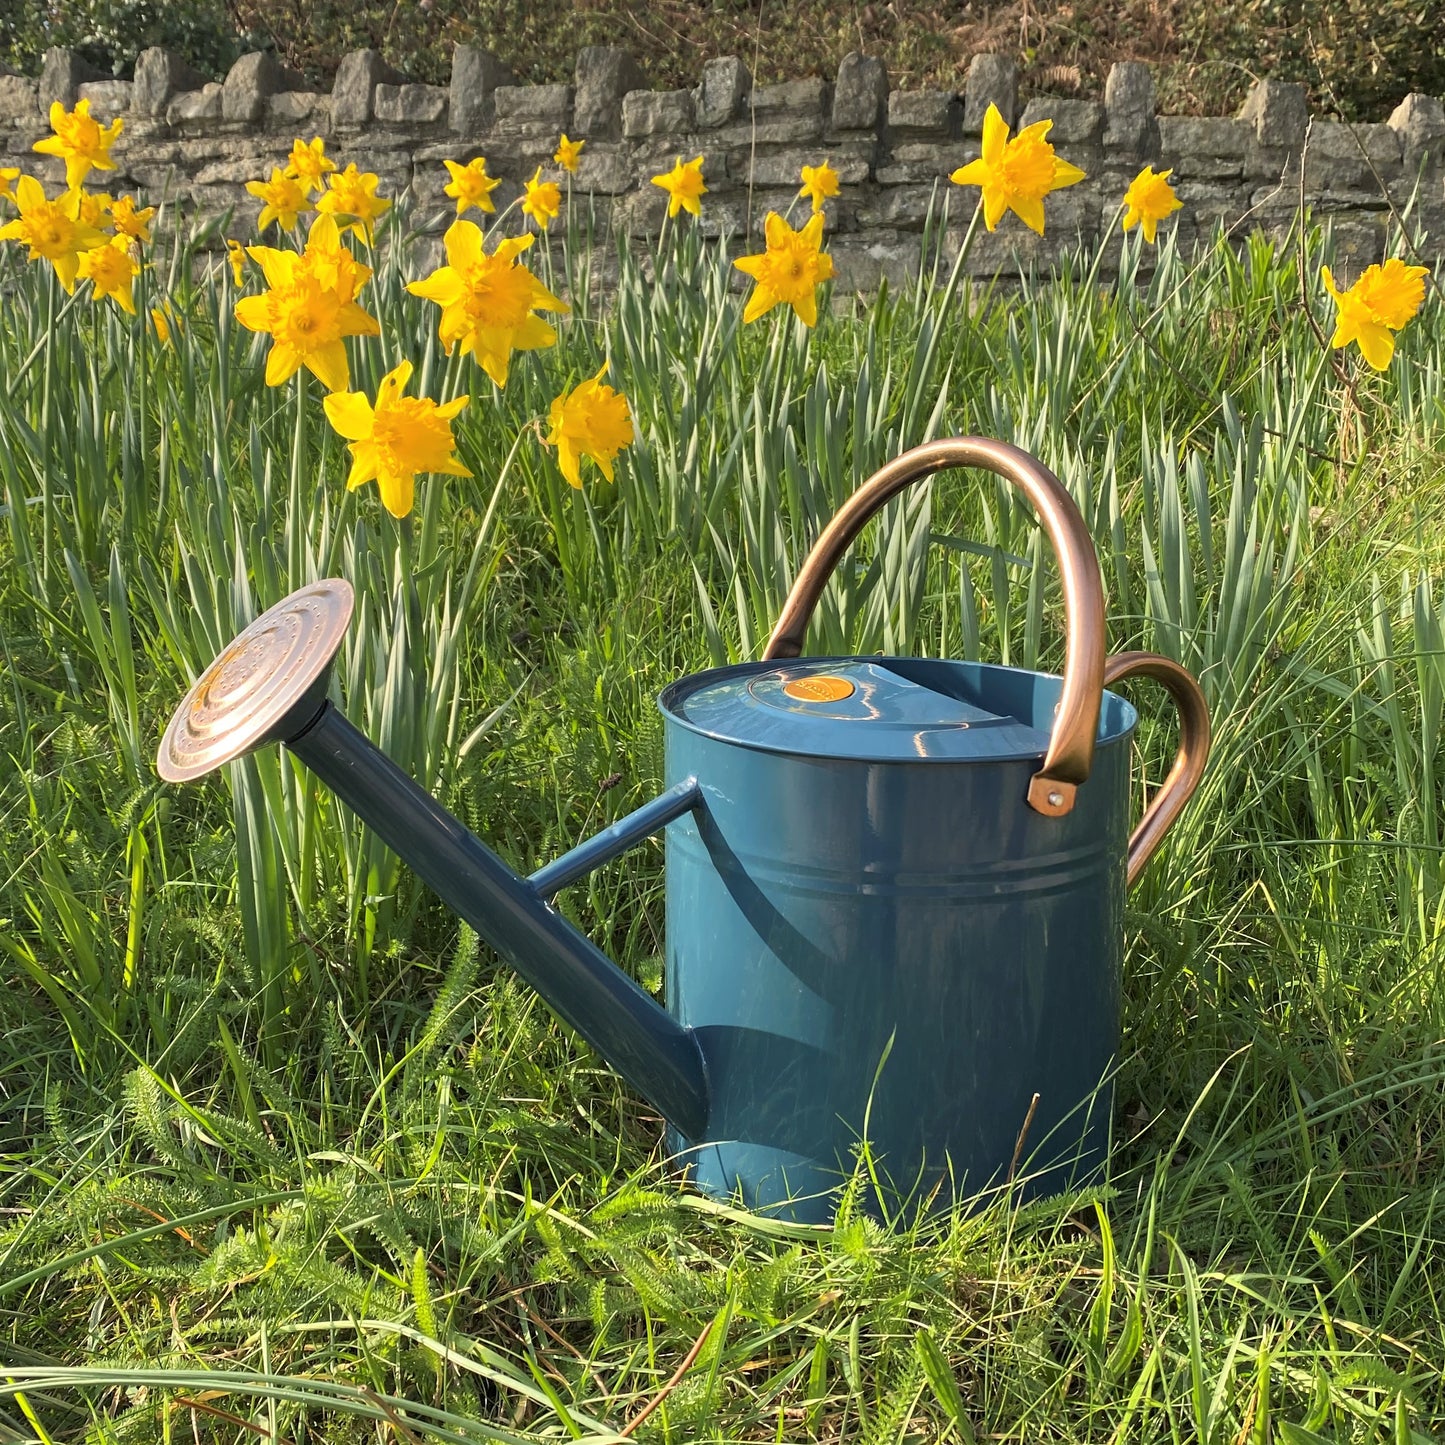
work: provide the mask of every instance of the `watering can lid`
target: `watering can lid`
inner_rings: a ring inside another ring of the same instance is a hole
[[[1034,725],[1034,720],[1050,721],[1059,679],[1016,669],[955,662],[855,657],[752,664],[718,669],[685,679],[665,690],[659,702],[664,712],[709,737],[770,751],[859,760],[1004,760],[1042,757],[1049,744],[1049,732]]]

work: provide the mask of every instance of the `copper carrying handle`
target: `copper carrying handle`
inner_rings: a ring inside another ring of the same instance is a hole
[[[874,513],[910,484],[947,467],[977,467],[994,472],[1022,490],[1037,511],[1058,557],[1065,605],[1065,664],[1055,723],[1043,765],[1030,782],[1027,801],[1038,813],[1058,817],[1072,810],[1077,787],[1089,778],[1102,698],[1106,644],[1103,589],[1092,539],[1076,504],[1057,478],[1030,455],[1005,442],[968,436],[931,441],[901,454],[858,487],[819,537],[799,573],[763,655],[767,659],[799,657],[810,617],[839,559]]]
[[[1107,687],[1131,676],[1145,676],[1160,682],[1174,699],[1180,719],[1180,741],[1174,764],[1130,837],[1128,846],[1127,883],[1131,888],[1196,789],[1203,774],[1211,745],[1211,726],[1206,700],[1195,678],[1178,663],[1154,653],[1135,651],[1113,655],[1105,661],[1104,680]]]

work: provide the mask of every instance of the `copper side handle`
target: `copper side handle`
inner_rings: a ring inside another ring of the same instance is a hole
[[[1103,589],[1092,539],[1076,504],[1057,478],[1030,455],[1011,445],[992,439],[966,437],[935,440],[901,454],[860,485],[823,531],[802,566],[763,655],[767,659],[799,657],[812,612],[842,554],[877,510],[910,484],[945,468],[972,466],[994,472],[1022,490],[1036,509],[1058,556],[1065,606],[1065,663],[1054,728],[1043,765],[1030,782],[1028,802],[1038,813],[1059,817],[1072,810],[1076,790],[1090,775],[1101,704],[1106,646]]]
[[[1130,676],[1145,676],[1162,683],[1175,702],[1180,718],[1180,740],[1175,762],[1130,838],[1128,846],[1127,883],[1131,888],[1193,794],[1203,774],[1211,745],[1211,726],[1206,700],[1196,680],[1185,668],[1168,658],[1142,650],[1113,655],[1105,661],[1104,681],[1108,687]]]

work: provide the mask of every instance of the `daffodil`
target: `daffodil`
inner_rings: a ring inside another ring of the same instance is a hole
[[[107,242],[100,231],[79,221],[81,199],[78,191],[72,189],[51,200],[47,199],[42,184],[32,176],[21,176],[15,184],[15,200],[20,215],[0,228],[0,239],[16,240],[29,246],[29,260],[49,260],[65,292],[72,293],[79,267],[79,257],[85,252]]]
[[[800,198],[807,197],[810,201],[813,214],[822,211],[825,200],[838,196],[840,185],[838,173],[825,161],[817,166],[803,166],[801,170],[802,186],[798,193]]]
[[[700,217],[700,197],[707,192],[702,173],[703,156],[699,155],[689,162],[683,163],[680,157],[675,158],[674,167],[669,171],[652,177],[650,183],[666,191],[669,197],[668,208],[668,218],[675,218],[679,211],[685,209],[695,217]]]
[[[169,301],[165,301],[159,306],[151,309],[150,318],[158,339],[163,346],[174,346],[174,335],[182,330],[180,320]]]
[[[89,192],[77,187],[80,200],[77,213],[77,219],[81,224],[97,229],[108,228],[111,223],[110,217],[114,201],[109,194],[101,192]]]
[[[769,212],[765,220],[765,252],[737,259],[733,265],[755,279],[756,285],[744,311],[744,322],[752,322],[780,304],[790,305],[797,316],[811,328],[817,321],[816,286],[834,275],[832,258],[820,250],[824,220],[822,213],[815,214],[800,230],[794,230],[776,212]]]
[[[541,180],[541,169],[539,165],[533,177],[526,184],[525,194],[520,209],[535,222],[540,230],[546,230],[550,222],[558,216],[561,202],[560,188],[554,182]]]
[[[426,473],[472,476],[456,456],[451,422],[469,402],[465,394],[445,404],[402,395],[414,369],[409,361],[403,361],[381,380],[374,408],[363,393],[335,392],[324,399],[325,412],[334,429],[348,441],[353,460],[346,486],[353,491],[371,479],[377,481],[384,505],[395,518],[406,517],[413,508],[415,476]]]
[[[111,170],[116,168],[108,150],[123,130],[123,121],[117,117],[108,127],[102,127],[90,114],[89,100],[79,100],[71,113],[67,112],[60,101],[53,101],[48,115],[54,134],[34,144],[33,151],[63,159],[66,165],[66,186],[74,189],[83,182],[92,169]]]
[[[114,201],[110,213],[110,224],[116,233],[147,244],[151,241],[150,222],[156,214],[156,207],[137,208],[134,196],[122,195]]]
[[[258,231],[264,232],[273,221],[284,231],[295,230],[300,213],[310,209],[306,190],[301,182],[285,173],[281,168],[273,167],[269,181],[253,181],[246,183],[246,190],[264,203],[256,224]]]
[[[95,298],[111,297],[127,314],[136,315],[136,309],[133,298],[133,283],[140,269],[133,255],[133,242],[127,237],[121,236],[81,254],[79,261],[79,276],[91,281]]]
[[[329,283],[305,254],[254,245],[248,252],[263,271],[269,290],[259,295],[243,297],[235,305],[236,319],[249,330],[272,335],[273,345],[267,359],[265,379],[268,386],[281,385],[304,365],[331,391],[343,391],[349,383],[349,369],[343,337],[379,334],[379,324],[356,303]]]
[[[609,482],[614,479],[613,463],[620,450],[634,442],[634,428],[627,398],[602,381],[609,367],[606,361],[595,375],[552,401],[549,413],[550,430],[544,442],[558,448],[558,462],[565,478],[575,488],[581,488],[580,459],[585,456],[596,462]]]
[[[1366,361],[1377,370],[1384,370],[1391,361],[1395,345],[1393,333],[1402,329],[1414,316],[1423,302],[1426,267],[1407,265],[1398,258],[1390,258],[1382,265],[1370,265],[1347,291],[1339,291],[1328,266],[1321,271],[1325,287],[1337,305],[1337,322],[1330,344],[1337,349],[1356,341]]]
[[[488,176],[485,157],[477,157],[464,166],[450,159],[443,162],[451,177],[451,183],[445,187],[444,194],[456,200],[456,213],[459,218],[469,209],[474,207],[485,213],[495,213],[495,206],[490,194],[500,183],[500,179]]]
[[[563,132],[553,158],[554,162],[568,173],[575,174],[578,168],[581,152],[586,142],[585,140],[572,140]]]
[[[344,230],[349,229],[369,243],[373,240],[373,224],[390,209],[392,202],[376,195],[379,178],[375,173],[361,173],[354,163],[328,177],[328,190],[316,201],[319,212],[337,217]]]
[[[16,198],[14,184],[19,178],[21,173],[18,167],[0,167],[0,199],[14,203]]]
[[[239,289],[244,285],[246,254],[246,248],[240,241],[233,239],[226,239],[227,258],[232,274],[235,287]]]
[[[981,157],[952,172],[950,179],[959,185],[976,185],[981,188],[985,225],[991,233],[1006,212],[1011,210],[1024,224],[1041,236],[1044,232],[1044,198],[1052,192],[1084,180],[1085,172],[1058,157],[1046,136],[1053,123],[1050,119],[1036,122],[1009,140],[1009,128],[995,105],[990,103],[983,122]]]
[[[316,136],[308,143],[296,137],[284,171],[285,175],[300,182],[307,196],[323,189],[326,175],[336,169],[335,163],[325,152],[325,145],[322,137]]]
[[[506,385],[512,351],[548,348],[556,342],[556,329],[535,311],[568,312],[568,306],[553,294],[517,259],[535,240],[530,234],[500,241],[489,255],[483,248],[482,231],[471,221],[457,220],[443,236],[448,263],[424,279],[410,283],[406,289],[441,306],[439,337],[449,353],[459,347],[462,355],[472,354],[499,388]]]
[[[322,286],[334,292],[342,303],[353,301],[372,275],[371,268],[358,261],[342,239],[342,229],[331,215],[317,215],[312,220],[303,254],[307,272]]]
[[[1154,245],[1158,223],[1183,207],[1169,183],[1170,169],[1156,174],[1148,165],[1136,177],[1129,187],[1124,198],[1125,213],[1122,222],[1123,230],[1127,231],[1141,224],[1145,241]]]

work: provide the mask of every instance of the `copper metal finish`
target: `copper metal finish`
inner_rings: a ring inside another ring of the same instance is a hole
[[[1031,780],[1027,801],[1038,813],[1061,817],[1073,808],[1075,789],[1089,777],[1098,725],[1106,647],[1103,589],[1091,535],[1073,499],[1053,474],[1022,450],[997,440],[968,437],[935,440],[907,451],[879,470],[856,490],[821,534],[801,569],[765,651],[764,659],[799,657],[809,619],[839,559],[874,513],[910,484],[947,467],[977,467],[997,473],[1023,491],[1037,511],[1057,554],[1065,603],[1066,648],[1063,681],[1054,729],[1042,768]]]
[[[324,701],[327,671],[349,625],[354,603],[352,587],[343,579],[328,579],[295,591],[249,624],[202,674],[173,715],[161,743],[157,759],[158,773],[168,782],[190,782],[270,741],[283,740],[306,726]],[[314,702],[309,716],[298,715]]]
[[[1128,844],[1127,883],[1132,886],[1197,787],[1205,768],[1211,744],[1211,725],[1207,705],[1201,689],[1191,674],[1176,662],[1154,653],[1137,651],[1118,654],[1105,659],[1104,682],[1109,687],[1131,676],[1146,676],[1162,683],[1176,703],[1180,720],[1180,743],[1174,764],[1133,833]]]

